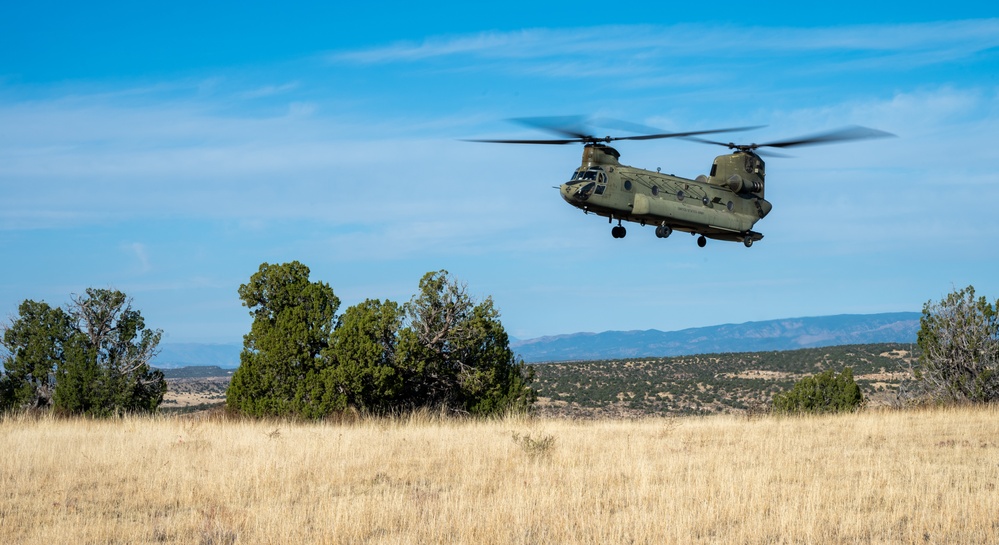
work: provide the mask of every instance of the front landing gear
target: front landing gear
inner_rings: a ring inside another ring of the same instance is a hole
[[[613,238],[617,239],[619,238],[623,238],[626,236],[627,232],[625,228],[622,224],[622,220],[618,218],[618,226],[613,227],[611,233]],[[615,219],[613,217],[609,217],[609,222],[611,222]]]
[[[702,248],[706,246],[707,240],[705,236],[704,235],[700,235],[697,239],[697,245]]]

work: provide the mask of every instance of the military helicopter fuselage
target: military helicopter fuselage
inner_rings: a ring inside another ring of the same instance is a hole
[[[742,242],[748,247],[764,236],[752,230],[754,224],[770,212],[772,205],[764,198],[765,178],[765,162],[749,150],[716,157],[709,175],[690,179],[624,165],[619,162],[620,155],[615,148],[599,143],[589,143],[584,148],[581,165],[559,189],[564,200],[574,207],[619,222],[612,232],[615,238],[623,238],[626,233],[621,221],[656,226],[656,235],[665,239],[675,230],[720,240]],[[703,238],[697,242],[703,247]]]
[[[576,208],[618,222],[611,230],[612,237],[623,238],[626,234],[624,221],[654,226],[657,237],[666,238],[675,230],[698,235],[697,244],[704,248],[707,238],[744,243],[747,248],[764,237],[752,228],[771,212],[772,204],[764,198],[766,172],[759,148],[787,148],[895,136],[890,133],[865,127],[851,126],[811,135],[762,143],[740,144],[702,139],[699,135],[748,130],[760,127],[746,127],[687,132],[662,133],[657,129],[614,120],[602,120],[635,132],[647,132],[639,135],[598,137],[582,127],[583,117],[523,118],[516,121],[562,135],[555,139],[507,139],[471,140],[485,143],[560,145],[578,143],[584,144],[581,164],[567,181],[559,187],[562,198]],[[649,140],[662,138],[678,138],[727,147],[733,152],[715,157],[709,174],[690,179],[620,164],[620,153],[607,143],[620,140]]]

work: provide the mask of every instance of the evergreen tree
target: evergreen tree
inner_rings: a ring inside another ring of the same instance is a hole
[[[130,299],[123,293],[116,290],[87,288],[85,296],[74,298],[69,313],[75,329],[64,345],[64,357],[57,365],[54,404],[56,410],[63,413],[102,416],[139,412],[154,412],[162,401],[167,385],[162,372],[151,368],[149,364],[156,352],[163,331],[147,329],[140,312],[132,308]]]
[[[404,376],[396,361],[396,345],[404,314],[399,305],[391,301],[367,300],[346,310],[331,337],[330,347],[323,354],[329,366],[325,369],[324,384],[326,391],[326,410],[344,410],[347,406],[376,413],[384,413],[396,408],[404,392]]]
[[[240,368],[235,372],[226,395],[229,408],[254,416],[296,416],[314,419],[351,408],[379,414],[422,407],[442,407],[473,414],[491,414],[507,410],[526,410],[536,396],[529,386],[534,374],[524,363],[515,361],[508,339],[490,299],[477,304],[468,296],[465,287],[448,279],[446,271],[427,274],[420,283],[420,293],[404,307],[390,301],[368,300],[352,307],[336,320],[340,301],[326,283],[309,281],[309,269],[299,262],[276,265],[264,264],[238,292],[254,318],[250,333],[245,336]]]
[[[278,265],[263,263],[247,284],[240,285],[238,293],[253,318],[250,332],[244,336],[244,346],[237,369],[227,392],[227,407],[254,416],[273,416],[296,415],[304,417],[318,417],[324,414],[325,393],[322,372],[326,364],[320,355],[328,346],[340,301],[327,283],[309,281],[310,268],[296,261]]]
[[[856,410],[862,406],[864,401],[862,393],[855,381],[850,367],[846,367],[838,376],[831,369],[815,376],[806,377],[796,383],[792,390],[775,395],[773,399],[773,407],[775,412],[784,414],[850,412]]]
[[[960,402],[989,402],[999,400],[999,300],[993,305],[983,297],[975,298],[975,291],[972,285],[950,294],[939,303],[927,302],[924,306],[917,341],[921,350],[918,367],[911,371],[917,386],[917,393],[939,401]]]
[[[490,297],[477,305],[468,294],[466,286],[449,279],[447,271],[429,272],[420,281],[420,292],[405,306],[410,325],[399,334],[401,365],[407,376],[407,391],[410,405],[442,406],[474,414],[492,414],[506,410],[525,409],[534,401],[536,395],[529,385],[533,379],[533,372],[522,362],[517,362],[509,345],[509,340]]]
[[[9,326],[5,327],[0,343],[10,353],[3,361],[5,372],[0,384],[0,410],[11,408],[45,408],[50,405],[55,382],[54,372],[56,365],[64,360],[64,346],[72,332],[70,317],[59,307],[51,307],[46,303],[26,300],[18,307],[19,315]]]

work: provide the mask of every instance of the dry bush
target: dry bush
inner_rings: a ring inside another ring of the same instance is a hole
[[[512,437],[513,441],[532,459],[547,458],[551,456],[552,450],[555,444],[555,436],[548,434],[535,438],[529,433],[522,435],[514,431]]]

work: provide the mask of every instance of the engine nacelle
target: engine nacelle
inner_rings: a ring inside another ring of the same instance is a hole
[[[763,183],[758,180],[747,180],[737,174],[733,174],[726,180],[726,184],[733,192],[738,193],[746,192],[757,193],[763,190]]]
[[[756,154],[749,151],[738,151],[732,154],[717,156],[713,162],[709,178],[712,183],[729,189],[736,193],[745,195],[751,193],[759,197],[764,197],[765,164]]]

